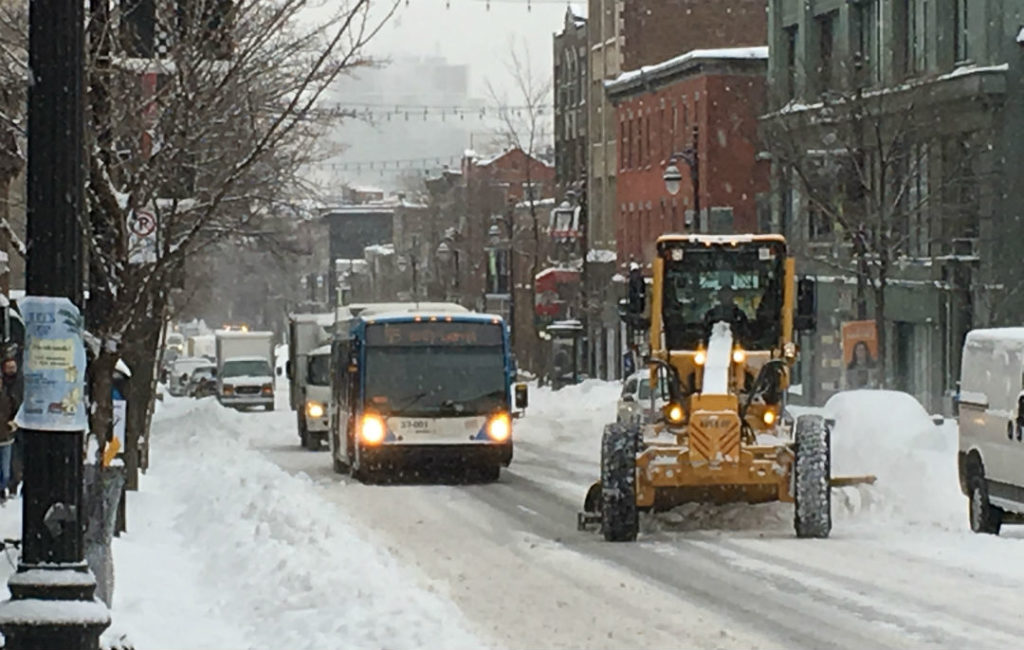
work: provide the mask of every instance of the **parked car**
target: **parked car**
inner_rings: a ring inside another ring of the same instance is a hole
[[[168,380],[168,391],[172,396],[181,397],[187,394],[189,381],[192,371],[197,368],[211,365],[209,361],[203,358],[179,357],[173,364],[170,369]]]
[[[625,380],[617,405],[617,422],[621,424],[649,424],[657,421],[660,416],[660,409],[665,403],[657,390],[653,391],[653,402],[649,374],[646,370],[633,374]]]
[[[191,397],[198,397],[197,393],[201,385],[205,382],[216,384],[216,366],[213,362],[209,364],[195,367],[192,371],[187,384],[186,394]]]

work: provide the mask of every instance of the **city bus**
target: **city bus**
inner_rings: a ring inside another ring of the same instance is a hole
[[[349,473],[361,480],[399,478],[424,471],[459,472],[487,481],[498,480],[501,466],[509,466],[513,450],[512,421],[528,404],[526,384],[515,384],[515,371],[507,329],[501,317],[445,309],[443,304],[431,309],[413,306],[403,310],[383,311],[367,308],[351,319],[348,335],[339,332],[334,341],[332,369],[332,413],[329,445],[335,472]]]

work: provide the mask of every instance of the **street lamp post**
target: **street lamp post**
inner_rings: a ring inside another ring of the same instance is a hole
[[[681,160],[689,167],[692,186],[695,224],[699,224],[700,216],[700,185],[699,154],[695,145],[678,152],[674,153],[669,157],[669,163],[664,172],[663,177],[667,191],[674,196],[680,192],[682,175],[676,163]]]
[[[27,293],[31,296],[65,297],[78,308],[82,307],[82,237],[79,220],[84,212],[85,154],[84,82],[84,3],[61,0],[34,0],[30,3],[29,26],[28,154],[27,181],[28,215]],[[9,581],[11,599],[0,605],[0,624],[8,650],[43,648],[98,649],[100,633],[109,625],[109,610],[95,598],[96,581],[84,559],[83,456],[84,431],[22,430],[24,445],[24,486],[22,506],[22,554],[17,572]],[[41,389],[35,385],[26,385],[27,394]]]
[[[515,309],[516,305],[515,284],[515,259],[513,226],[511,218],[503,218],[494,214],[488,233],[489,240],[496,249],[502,243],[507,256],[506,278],[509,294],[509,319],[510,345],[514,350],[515,342]],[[504,226],[504,234],[501,227]]]

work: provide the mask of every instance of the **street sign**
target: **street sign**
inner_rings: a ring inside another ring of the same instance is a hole
[[[133,233],[139,237],[147,237],[155,233],[157,222],[154,214],[146,210],[139,210],[135,212],[130,227]]]
[[[158,224],[155,214],[147,209],[137,209],[130,215],[128,223],[129,227],[129,264],[148,264],[157,262],[157,228]]]

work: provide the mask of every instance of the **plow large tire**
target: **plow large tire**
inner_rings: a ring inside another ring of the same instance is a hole
[[[827,538],[831,530],[831,490],[830,433],[823,417],[815,415],[804,415],[797,419],[795,433],[794,490],[794,525],[797,536],[801,538]]]
[[[635,428],[613,424],[605,427],[602,442],[601,502],[602,524],[602,533],[607,542],[634,541],[637,537],[639,525],[636,501],[636,458],[638,434]]]

